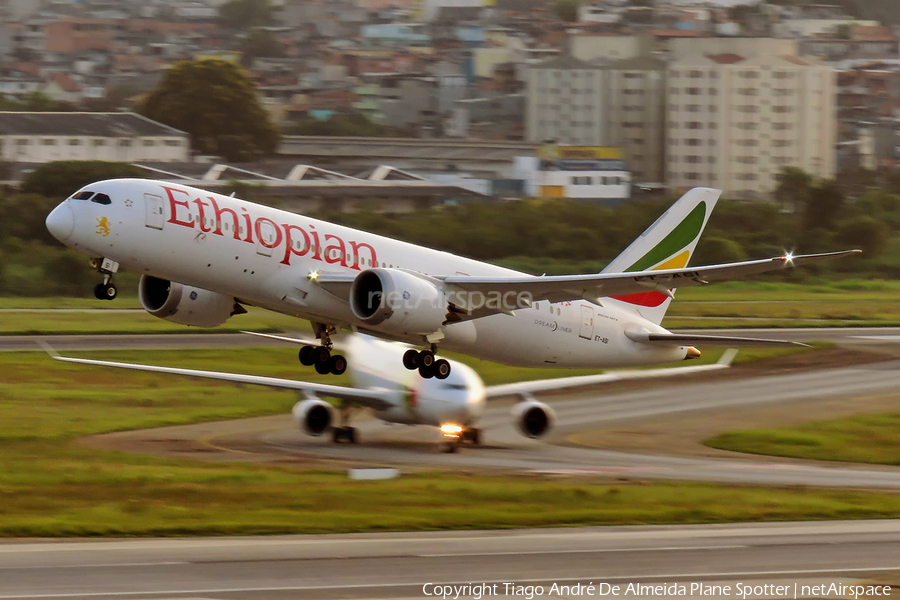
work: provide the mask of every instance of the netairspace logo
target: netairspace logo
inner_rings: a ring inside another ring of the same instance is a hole
[[[466,598],[478,599],[494,597],[514,597],[529,600],[541,596],[560,597],[615,597],[619,596],[646,597],[730,596],[744,600],[751,598],[787,598],[792,599],[814,597],[852,598],[886,596],[891,596],[891,585],[853,585],[838,583],[824,583],[817,585],[803,585],[796,583],[789,585],[736,583],[732,585],[697,583],[673,583],[651,584],[632,583],[617,585],[606,583],[581,583],[562,585],[555,583],[548,585],[524,585],[511,582],[498,583],[439,584],[427,583],[422,587],[423,596],[440,598],[444,600]]]

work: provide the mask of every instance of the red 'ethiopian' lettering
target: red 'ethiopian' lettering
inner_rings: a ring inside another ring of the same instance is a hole
[[[336,244],[332,243],[325,248],[325,262],[331,264],[339,264],[342,266],[347,267],[346,258],[346,248],[343,240],[337,236],[331,234],[327,234],[324,236],[326,241],[335,240],[339,243]]]
[[[198,209],[198,221],[200,229],[205,233],[212,231],[212,229],[206,226],[206,217],[204,209],[207,205],[202,199],[198,198],[192,201],[197,205]]]
[[[220,208],[214,198],[211,196],[208,198],[212,204],[215,215],[215,222],[216,228],[214,232],[215,234],[220,236],[224,235],[222,229],[223,215],[227,214],[231,216],[232,222],[233,236],[235,240],[240,240],[238,216],[234,210],[230,208]]]
[[[363,266],[377,266],[376,250],[370,244],[352,241],[346,242],[339,235],[323,234],[328,246],[323,247],[314,225],[308,224],[309,232],[299,225],[279,224],[266,217],[256,218],[255,223],[247,208],[239,206],[240,214],[234,209],[227,207],[220,208],[215,198],[211,196],[190,200],[191,195],[184,190],[162,186],[168,196],[170,207],[169,223],[195,229],[198,222],[201,231],[223,237],[223,219],[228,218],[231,222],[232,236],[236,240],[252,243],[254,231],[259,240],[259,244],[268,249],[274,249],[285,243],[285,249],[280,264],[290,265],[292,256],[303,257],[309,255],[311,259],[358,270]],[[198,213],[196,222],[191,216],[191,203],[196,205]],[[246,238],[241,239],[241,219],[247,228]],[[206,218],[215,219],[215,225],[207,227]],[[185,195],[186,199],[176,199],[176,193]],[[361,254],[362,250],[366,251],[368,261]],[[302,246],[298,244],[302,236]]]
[[[369,253],[368,267],[377,266],[377,258],[375,250],[372,246],[366,243],[362,243],[351,241],[349,243],[352,249],[354,262],[352,266],[355,270],[361,270],[360,265],[361,259],[359,250],[363,248],[367,249]]]
[[[309,252],[310,246],[310,239],[305,230],[298,226],[294,225],[283,224],[285,235],[285,252],[284,257],[281,263],[286,265],[290,264],[291,255],[300,256],[304,256]],[[301,250],[297,250],[294,245],[295,239],[292,232],[299,232],[303,238],[303,245]]]
[[[181,220],[178,216],[178,207],[183,207],[190,211],[189,200],[176,200],[173,193],[176,192],[183,194],[190,199],[190,195],[182,190],[175,189],[163,186],[167,193],[170,203],[170,217],[168,222],[179,225],[192,228],[194,227],[194,222]]]
[[[256,219],[255,226],[256,233],[260,244],[266,248],[273,249],[280,245],[283,238],[281,230],[275,222],[270,219],[263,217]],[[265,229],[271,231],[273,236],[271,244],[262,233],[264,224],[268,223],[272,226]]]

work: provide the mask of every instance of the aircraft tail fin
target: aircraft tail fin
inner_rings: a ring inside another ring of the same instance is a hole
[[[601,272],[607,273],[628,272],[680,268],[687,266],[721,192],[711,188],[693,188],[686,193]],[[609,299],[621,307],[634,312],[657,324],[661,322],[673,297],[673,291],[649,290],[647,292],[616,297]]]

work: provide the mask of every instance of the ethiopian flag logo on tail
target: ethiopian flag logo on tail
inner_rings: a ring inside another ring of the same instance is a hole
[[[710,188],[694,188],[688,192],[607,267],[603,272],[630,272],[672,269],[686,267],[721,192]],[[641,293],[619,296],[613,299],[634,307],[643,316],[656,322],[661,322],[671,297],[660,291],[649,291]]]

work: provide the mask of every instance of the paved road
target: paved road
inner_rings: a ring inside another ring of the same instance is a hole
[[[505,591],[504,584],[542,585],[546,597],[553,583],[563,585],[608,583],[621,586],[622,596],[629,583],[731,585],[730,593],[711,597],[735,597],[736,585],[788,585],[789,594],[755,593],[748,597],[793,597],[793,585],[798,584],[798,597],[826,596],[804,592],[802,586],[836,583],[847,584],[900,572],[900,521],[861,521],[851,522],[587,528],[543,530],[442,532],[227,538],[9,543],[0,545],[0,600],[31,598],[206,598],[237,599],[424,598],[424,584],[497,584],[499,593]],[[585,597],[566,593],[562,597]]]

